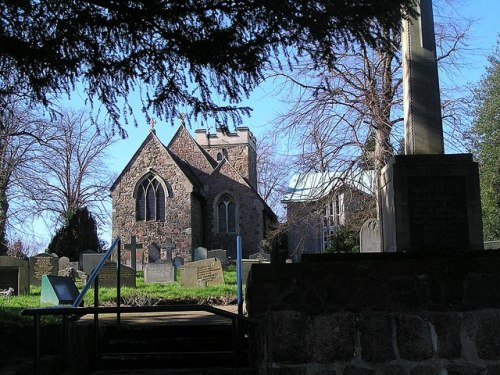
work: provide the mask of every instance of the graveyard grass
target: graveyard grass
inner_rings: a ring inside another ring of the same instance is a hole
[[[137,272],[136,279],[136,288],[121,288],[121,304],[133,306],[148,305],[158,305],[188,303],[193,304],[227,305],[236,303],[236,272],[234,266],[229,266],[228,270],[224,272],[225,285],[208,286],[203,288],[193,288],[181,287],[178,282],[167,284],[144,284],[143,272]],[[0,297],[0,321],[9,321],[19,323],[27,322],[31,323],[31,318],[21,316],[20,312],[24,309],[29,308],[44,307],[40,303],[41,288],[32,286],[29,295],[5,297]],[[116,288],[99,288],[99,306],[112,306],[116,304]],[[84,300],[85,306],[93,306],[94,291],[90,289],[87,293]],[[49,321],[54,320],[48,317],[44,317]],[[77,285],[81,290],[81,285]]]

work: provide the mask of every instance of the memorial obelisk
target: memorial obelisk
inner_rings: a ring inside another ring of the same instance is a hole
[[[432,6],[432,0],[420,0],[417,6],[418,17],[403,21],[402,33],[405,147],[405,155],[394,156],[381,173],[379,198],[382,238],[382,247],[384,252],[416,252],[479,250],[483,248],[482,226],[478,167],[470,154],[444,155],[443,131]]]

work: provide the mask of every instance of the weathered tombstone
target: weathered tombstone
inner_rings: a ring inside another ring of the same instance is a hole
[[[176,256],[174,259],[174,266],[176,270],[184,265],[184,258],[180,256]]]
[[[0,290],[5,290],[9,288],[13,288],[16,295],[26,294],[29,293],[29,261],[9,256],[0,256]]]
[[[421,0],[417,7],[418,19],[403,20],[403,72],[405,135],[405,155],[397,155],[381,170],[379,199],[381,214],[381,233],[383,252],[394,252],[482,250],[484,246],[483,242],[478,164],[474,162],[471,154],[444,155],[442,122],[432,7],[432,0]]]
[[[258,260],[270,261],[271,256],[269,255],[271,254],[260,252],[256,252],[258,253],[251,254],[249,255],[249,259]]]
[[[173,239],[167,239],[167,242],[161,246],[161,260],[164,261],[172,263],[173,261],[173,250],[175,249],[175,245],[172,240]]]
[[[224,284],[224,281],[222,267],[220,260],[213,258],[191,262],[186,264],[180,268],[180,284],[185,287],[203,287],[209,285],[217,285]]]
[[[115,262],[106,262],[99,273],[99,287],[116,288],[117,284],[117,272],[116,268],[117,266]],[[136,288],[136,274],[134,270],[130,267],[126,266],[122,264],[120,267],[120,275],[121,287],[127,287]]]
[[[253,264],[259,264],[263,263],[265,264],[270,263],[270,262],[263,259],[242,259],[242,282],[245,286],[247,282],[248,275]]]
[[[216,258],[220,260],[223,268],[226,269],[228,264],[228,262],[227,251],[222,249],[214,249],[216,250],[211,250],[207,251],[207,257],[210,258]]]
[[[79,253],[79,262],[78,269],[85,272],[83,269],[83,256],[86,254],[97,254],[97,252],[92,250],[85,250]]]
[[[380,230],[378,220],[374,218],[369,218],[362,226],[360,232],[360,253],[376,253],[381,252],[381,245]]]
[[[495,240],[497,241],[486,241],[484,244],[484,249],[487,250],[500,250],[500,240]]]
[[[92,252],[94,253],[86,253],[82,255],[82,271],[87,274],[89,275],[96,267],[101,261],[105,255],[104,253],[98,253]]]
[[[42,275],[41,292],[41,297],[40,302],[52,305],[57,305],[72,304],[78,296],[79,292],[73,280],[69,277],[46,275]]]
[[[70,261],[68,257],[67,257],[64,256],[59,258],[59,270],[66,270],[64,269],[69,268],[69,265]]]
[[[145,265],[144,272],[144,282],[148,284],[153,283],[167,284],[175,281],[175,269],[174,265],[170,262],[163,263],[149,263]]]
[[[142,244],[136,242],[136,236],[131,236],[130,244],[126,244],[124,245],[124,249],[130,251],[130,263],[132,268],[137,271],[137,251],[138,249],[142,249]]]
[[[41,253],[29,259],[30,275],[30,285],[41,286],[41,280],[43,275],[52,275],[56,276],[58,274],[59,266],[59,262],[58,258],[46,253]]]
[[[271,247],[268,241],[267,240],[263,240],[259,242],[258,248],[258,252],[250,255],[249,256],[250,259],[255,259],[259,260],[270,261],[271,260],[271,256],[270,251],[271,253]]]
[[[192,260],[195,261],[203,260],[207,259],[207,249],[203,247],[198,247],[194,249],[193,252]]]
[[[161,248],[158,245],[154,243],[153,243],[148,246],[148,263],[154,263],[160,261]]]
[[[69,267],[73,268],[77,270],[80,270],[79,266],[79,262],[70,262],[72,261],[69,262],[67,267]]]

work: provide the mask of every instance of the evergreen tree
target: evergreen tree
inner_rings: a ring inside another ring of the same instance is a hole
[[[95,220],[86,207],[83,207],[76,210],[68,219],[65,225],[56,232],[48,247],[47,252],[57,254],[59,257],[64,256],[68,257],[71,261],[78,261],[79,255],[83,250],[91,250],[98,251],[100,248],[96,224]]]
[[[474,126],[473,127],[475,146],[475,154],[479,164],[480,172],[481,194],[481,199],[483,218],[483,231],[485,240],[493,240],[500,239],[500,124],[500,60],[499,56],[500,48],[500,44],[497,44],[496,52],[489,57],[490,66],[487,69],[486,76],[482,79],[476,92],[476,101]]]

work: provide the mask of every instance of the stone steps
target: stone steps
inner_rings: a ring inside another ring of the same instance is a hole
[[[237,367],[240,371],[249,366],[248,342],[243,342],[239,359],[233,348],[233,334],[231,325],[207,324],[209,325],[174,325],[170,326],[142,325],[129,325],[122,327],[108,327],[104,333],[100,345],[100,352],[97,373],[128,373],[156,373],[153,371],[162,371],[159,373],[186,373],[211,374],[210,369],[219,368],[231,369]]]

